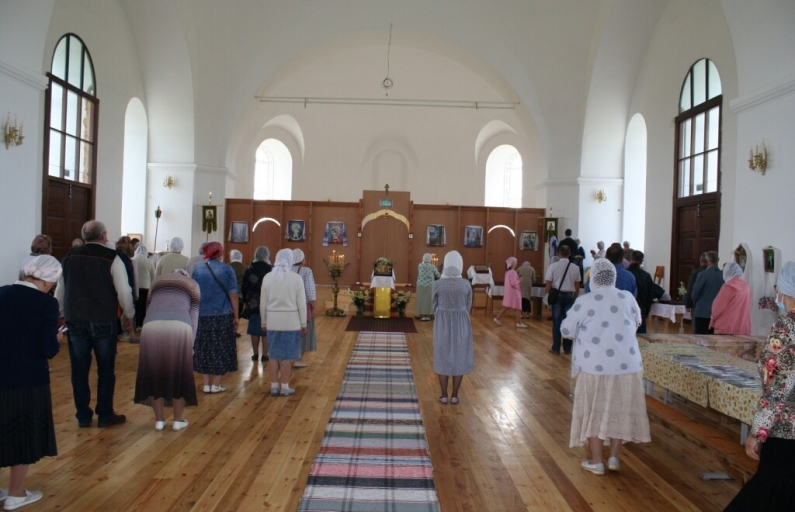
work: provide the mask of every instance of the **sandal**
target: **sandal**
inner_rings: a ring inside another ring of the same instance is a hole
[[[439,402],[446,405],[448,402],[448,398],[445,396],[443,396],[439,398]]]
[[[452,397],[451,399],[451,403],[454,405],[459,403],[459,401],[458,397]]]

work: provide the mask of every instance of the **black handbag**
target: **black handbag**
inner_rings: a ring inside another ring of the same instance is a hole
[[[549,292],[547,299],[547,302],[550,306],[556,304],[558,300],[560,291],[559,288],[562,284],[568,271],[568,269],[572,262],[569,262],[559,283],[558,288],[552,287]]]

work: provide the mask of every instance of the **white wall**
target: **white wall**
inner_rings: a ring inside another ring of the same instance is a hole
[[[132,98],[128,104],[125,120],[124,133],[123,178],[122,217],[121,230],[122,234],[134,233],[145,234],[145,215],[147,200],[147,145],[148,133],[146,113],[142,102],[137,98]]]

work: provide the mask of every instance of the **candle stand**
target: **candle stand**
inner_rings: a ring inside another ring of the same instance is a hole
[[[347,267],[349,264],[344,262],[344,255],[337,254],[335,250],[328,261],[323,260],[326,265],[333,282],[332,290],[333,296],[333,306],[331,309],[327,309],[325,313],[327,316],[338,317],[342,317],[346,316],[346,312],[338,307],[338,295],[339,291],[338,280],[342,273]]]

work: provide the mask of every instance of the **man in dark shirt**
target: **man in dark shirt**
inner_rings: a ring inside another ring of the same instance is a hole
[[[637,333],[647,333],[647,318],[654,301],[662,297],[665,291],[654,282],[650,274],[641,268],[644,258],[643,252],[636,250],[630,254],[630,263],[627,270],[635,276],[637,287],[637,295],[636,299],[641,311],[642,323],[637,329]]]
[[[572,229],[566,229],[564,233],[565,233],[566,238],[565,238],[559,242],[559,248],[563,246],[569,247],[569,259],[572,263],[576,263],[575,257],[577,253],[579,245],[572,237]]]
[[[712,304],[720,289],[724,283],[722,271],[717,265],[719,259],[716,251],[708,251],[706,254],[707,264],[707,268],[699,273],[693,288],[693,304],[694,334],[714,334],[713,328],[709,327],[711,319]]]
[[[695,268],[690,274],[687,286],[687,292],[685,304],[687,308],[692,309],[694,305],[692,295],[694,286],[699,273],[707,268],[707,261],[706,252],[701,254],[700,259],[700,267]]]
[[[99,427],[106,427],[126,422],[125,416],[116,414],[113,409],[115,385],[115,361],[117,345],[117,326],[118,306],[122,308],[122,329],[131,329],[134,316],[133,297],[124,265],[115,250],[106,247],[107,232],[103,223],[92,219],[83,226],[81,235],[86,245],[72,249],[62,258],[63,274],[56,289],[56,297],[60,304],[61,316],[65,318],[68,329],[70,359],[72,368],[71,378],[77,419],[80,427],[91,427],[94,411],[90,406],[89,374],[93,352],[96,357],[98,375],[96,409]]]

